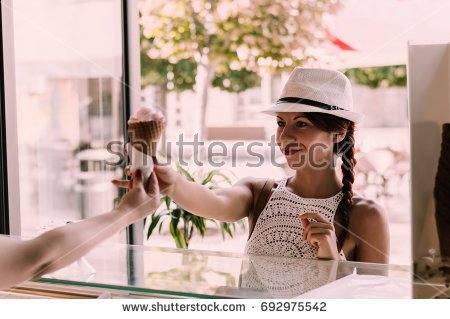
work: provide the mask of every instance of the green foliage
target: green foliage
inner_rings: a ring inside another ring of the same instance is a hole
[[[236,230],[236,224],[245,229],[245,224],[243,220],[239,221],[235,223],[219,222],[215,220],[194,215],[177,204],[168,196],[163,196],[163,201],[165,205],[164,209],[153,214],[151,218],[147,218],[146,224],[150,223],[148,227],[147,236],[148,240],[154,232],[157,227],[160,234],[164,223],[168,222],[170,233],[175,242],[177,248],[188,248],[195,231],[202,237],[206,236],[207,230],[206,222],[210,222],[216,224],[220,231],[223,239],[225,240],[227,235],[233,237]],[[184,176],[187,180],[198,183],[212,190],[220,188],[221,184],[231,185],[231,179],[221,171],[216,169],[207,172],[199,171],[192,173],[186,168],[177,163],[177,169],[178,173]]]
[[[231,92],[241,92],[259,84],[258,72],[261,68],[277,72],[300,65],[309,58],[305,48],[319,46],[323,39],[322,24],[323,14],[334,11],[339,5],[339,0],[322,0],[313,2],[308,0],[272,1],[266,0],[215,0],[150,0],[141,2],[140,8],[142,33],[141,37],[143,76],[143,84],[160,84],[169,83],[169,89],[181,90],[192,89],[195,82],[195,71],[199,63],[213,68],[214,73],[212,85]],[[173,74],[167,78],[169,65]],[[184,63],[181,72],[178,68],[179,63]]]
[[[215,76],[212,82],[213,87],[217,87],[225,91],[235,93],[239,93],[251,88],[258,86],[261,83],[260,78],[255,72],[244,69],[240,70],[234,70],[230,69],[228,65],[223,65],[223,67],[217,69]]]
[[[197,71],[197,63],[192,59],[183,59],[174,64],[164,59],[150,59],[145,52],[144,45],[141,49],[141,80],[143,88],[149,85],[166,85],[169,91],[174,90],[180,92],[194,89],[195,79]],[[260,78],[256,72],[250,71],[245,69],[239,70],[231,70],[228,65],[222,64],[217,69],[212,82],[212,86],[228,92],[239,93],[256,86],[260,84]]]
[[[407,74],[405,65],[399,65],[395,66],[374,67],[368,68],[357,68],[348,70],[344,73],[352,80],[352,82],[372,88],[385,87],[406,87],[407,81]]]
[[[166,85],[169,91],[173,90],[178,91],[193,90],[197,69],[197,65],[193,59],[183,59],[174,64],[165,59],[151,59],[146,52],[152,44],[153,40],[141,39],[141,78],[142,86],[145,87],[149,85]],[[171,85],[167,85],[170,81]]]

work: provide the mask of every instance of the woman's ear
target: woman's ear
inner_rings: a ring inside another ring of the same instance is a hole
[[[336,143],[340,143],[345,137],[347,133],[347,129],[343,129],[345,130],[338,132],[334,132],[333,135],[333,142]]]

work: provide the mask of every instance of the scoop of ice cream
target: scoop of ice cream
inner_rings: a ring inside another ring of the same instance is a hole
[[[128,124],[137,123],[141,122],[156,121],[165,122],[165,118],[161,111],[159,109],[146,107],[141,107],[136,113],[135,115],[132,115],[128,121]]]

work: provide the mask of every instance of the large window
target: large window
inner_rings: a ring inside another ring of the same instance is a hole
[[[122,85],[123,67],[122,8],[120,0],[85,1],[67,0],[17,0],[13,2],[12,12],[14,32],[15,83],[18,151],[19,163],[10,163],[19,169],[20,193],[20,213],[10,206],[10,214],[20,214],[21,234],[25,236],[33,236],[41,231],[67,222],[103,213],[111,209],[118,194],[110,182],[115,174],[120,174],[120,168],[104,165],[113,156],[105,149],[110,140],[123,141],[123,100]]]

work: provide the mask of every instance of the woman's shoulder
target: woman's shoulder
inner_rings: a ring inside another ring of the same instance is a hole
[[[349,225],[351,237],[354,241],[355,253],[359,261],[382,263],[388,263],[389,247],[389,228],[387,215],[384,210],[376,201],[359,196],[354,196],[354,205],[350,213],[350,225]]]
[[[272,183],[273,187],[277,187],[279,182],[282,181],[278,179],[264,178],[249,176],[246,177],[242,178],[235,184],[250,186],[249,187],[253,188],[262,187],[267,183]]]
[[[248,177],[241,178],[235,185],[239,186],[243,186],[249,189],[252,193],[255,198],[258,198],[260,193],[261,193],[268,182],[270,186],[271,184],[272,191],[277,188],[279,183],[281,182],[277,178],[277,180],[269,178],[261,178],[257,177],[247,176]]]
[[[387,214],[383,207],[375,201],[371,199],[368,199],[356,193],[353,197],[353,205],[350,216],[353,225],[365,228],[366,227],[372,227],[379,223],[383,224],[387,223]]]

